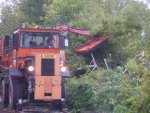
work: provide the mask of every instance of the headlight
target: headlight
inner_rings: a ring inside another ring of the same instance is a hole
[[[28,71],[32,72],[34,69],[34,67],[33,66],[29,66],[28,69]]]
[[[65,67],[61,67],[61,71],[64,72],[68,69]]]

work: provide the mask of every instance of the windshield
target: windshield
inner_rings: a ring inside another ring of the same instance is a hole
[[[22,32],[21,34],[20,47],[25,48],[59,48],[59,34],[55,33],[51,33],[35,32]]]

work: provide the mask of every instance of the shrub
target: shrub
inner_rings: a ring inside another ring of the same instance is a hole
[[[123,99],[124,94],[119,94],[120,92],[120,87],[126,86],[127,87],[121,78],[123,75],[111,70],[99,70],[95,71],[91,72],[93,73],[85,74],[81,79],[73,78],[68,81],[69,90],[68,97],[68,102],[70,109],[74,110],[72,111],[80,112],[88,110],[90,110],[93,112],[109,112],[113,111],[114,106],[122,99]]]
[[[130,75],[126,74],[123,74],[123,68],[119,67],[117,69],[111,70],[106,70],[100,69],[86,74],[82,77],[80,79],[74,78],[71,79],[67,82],[69,87],[68,100],[68,104],[70,108],[73,112],[79,112],[84,113],[89,110],[93,113],[101,113],[99,112],[106,113],[148,113],[150,109],[150,89],[149,85],[150,81],[150,73],[145,69],[140,72],[140,74],[138,73],[139,71],[135,73],[135,71],[134,70],[130,71]],[[131,76],[132,74],[135,75],[136,73],[136,76]]]

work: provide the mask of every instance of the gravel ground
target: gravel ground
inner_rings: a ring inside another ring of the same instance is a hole
[[[54,107],[49,103],[27,103],[23,104],[23,110],[21,112],[15,111],[11,109],[8,107],[9,108],[4,108],[1,102],[1,97],[0,100],[0,113],[69,113],[67,109],[67,107],[63,109],[63,112],[58,111],[60,110],[54,109]],[[1,95],[1,91],[0,93]]]
[[[20,112],[12,110],[8,108],[4,108],[0,102],[0,113],[70,113],[68,111],[64,109],[63,112],[61,112],[58,110],[54,109],[54,107],[53,107],[49,104],[39,104],[37,105],[32,103],[24,105],[23,108],[24,109]]]

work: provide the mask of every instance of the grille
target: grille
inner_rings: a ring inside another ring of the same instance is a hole
[[[41,75],[44,76],[54,76],[54,66],[55,68],[54,63],[55,65],[54,59],[41,59]]]
[[[44,93],[44,96],[52,96],[52,93]]]

